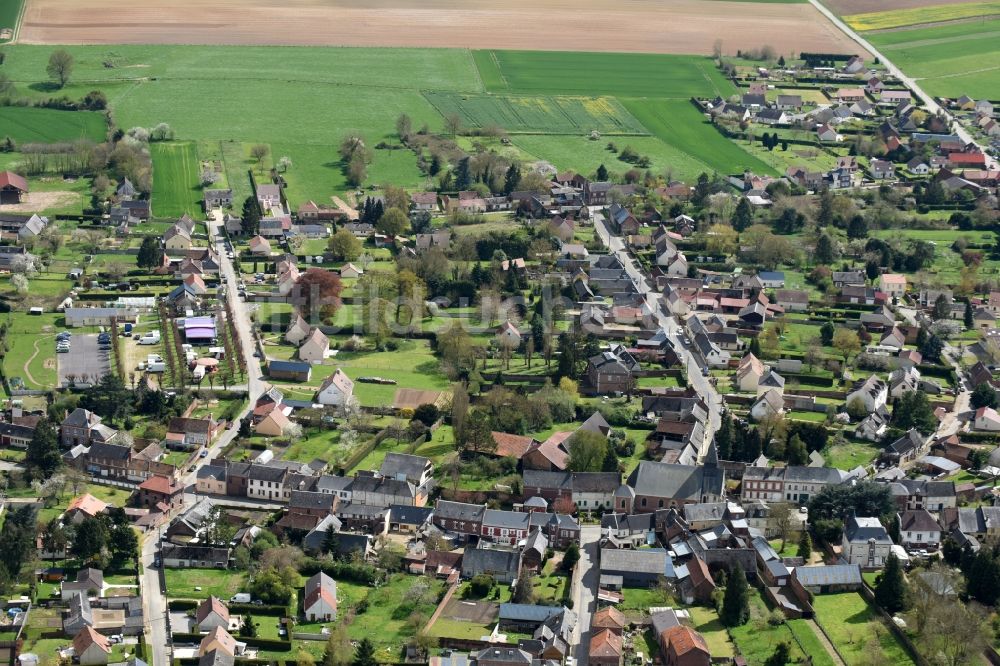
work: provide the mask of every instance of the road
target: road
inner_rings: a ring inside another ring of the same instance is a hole
[[[681,342],[681,326],[675,317],[664,312],[661,307],[661,294],[654,290],[652,282],[639,268],[630,254],[625,248],[623,239],[619,236],[612,234],[605,220],[595,225],[596,232],[604,244],[623,264],[627,273],[633,280],[657,320],[658,324],[666,333],[685,367],[688,385],[692,387],[705,402],[709,412],[709,422],[706,426],[705,437],[699,452],[700,458],[705,455],[721,422],[721,415],[724,404],[722,397],[706,377],[702,373],[703,369],[702,362]]]
[[[226,285],[226,296],[236,319],[235,326],[238,333],[238,342],[248,363],[247,376],[248,402],[229,428],[220,435],[208,450],[208,455],[197,459],[187,474],[179,480],[189,489],[185,494],[183,506],[175,512],[182,512],[196,501],[196,495],[192,492],[198,469],[219,454],[238,434],[239,424],[265,389],[261,369],[254,354],[256,348],[253,338],[252,322],[244,302],[238,298],[238,279],[232,263],[226,254],[219,228],[221,224],[221,216],[217,213],[206,223],[210,245],[214,245],[219,252],[222,276]],[[168,644],[168,637],[165,595],[160,575],[160,569],[151,565],[158,552],[159,532],[155,531],[146,534],[142,545],[142,596],[147,629],[147,641],[152,651],[152,663],[158,666],[171,663],[171,648]],[[234,501],[225,502],[247,508],[274,508],[270,503]]]
[[[997,168],[997,163],[972,136],[961,123],[956,120],[947,109],[938,104],[934,98],[922,90],[916,80],[906,75],[881,52],[828,9],[818,0],[809,0],[812,5],[839,29],[868,52],[877,57],[883,66],[915,94],[932,114],[941,114],[949,120],[954,132],[964,143],[975,143],[986,156],[988,168]]]
[[[580,558],[575,569],[573,584],[575,590],[574,599],[574,609],[577,613],[578,621],[574,634],[576,649],[576,658],[577,666],[587,666],[589,654],[590,628],[591,618],[596,609],[596,597],[599,580],[599,568],[598,564],[600,532],[600,525],[584,525],[581,529]]]

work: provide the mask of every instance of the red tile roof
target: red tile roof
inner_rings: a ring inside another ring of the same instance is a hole
[[[0,188],[10,187],[21,191],[22,192],[28,192],[29,188],[26,178],[9,171],[0,172]]]

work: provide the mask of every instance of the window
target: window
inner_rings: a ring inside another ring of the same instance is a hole
[[[641,505],[642,507],[646,507],[647,506],[647,502],[646,498],[642,498],[641,501]]]

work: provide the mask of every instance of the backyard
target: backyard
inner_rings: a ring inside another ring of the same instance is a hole
[[[899,665],[914,664],[913,660],[903,647],[882,623],[875,612],[859,593],[850,592],[846,593],[817,595],[812,602],[816,613],[816,621],[823,626],[840,653],[849,665],[860,665],[872,663],[872,643],[877,644],[888,663]]]

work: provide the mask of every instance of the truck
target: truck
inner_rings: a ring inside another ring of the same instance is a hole
[[[231,596],[230,603],[242,603],[246,604],[251,603],[251,594],[244,592],[239,592]]]
[[[161,339],[160,332],[158,331],[153,331],[145,334],[140,338],[138,344],[143,345],[154,345],[159,343]]]
[[[124,324],[123,333],[126,337],[127,336],[131,335],[133,328],[133,324],[131,323],[126,323]]]

